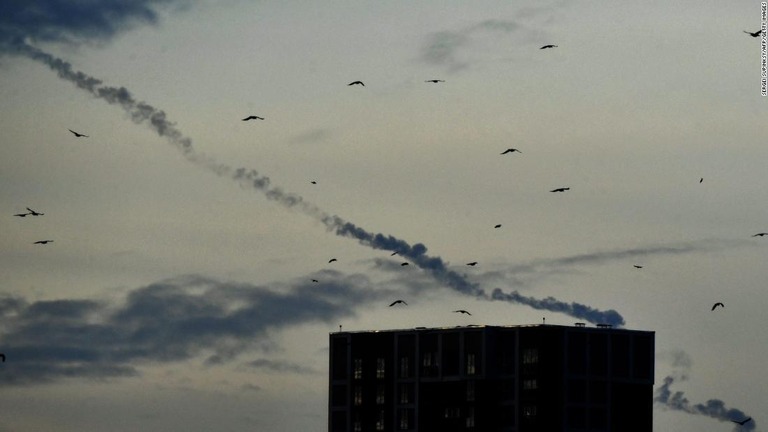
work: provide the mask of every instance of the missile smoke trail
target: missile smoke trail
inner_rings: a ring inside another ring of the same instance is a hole
[[[14,41],[12,51],[46,65],[65,80],[112,105],[119,105],[136,124],[147,124],[159,135],[175,146],[187,160],[222,177],[229,177],[243,187],[251,187],[263,193],[268,199],[278,202],[284,207],[298,210],[324,224],[327,229],[339,236],[356,239],[359,243],[372,248],[398,252],[402,256],[408,258],[417,266],[426,271],[437,280],[460,293],[487,300],[502,300],[567,314],[594,323],[624,324],[624,319],[614,310],[602,311],[576,303],[564,303],[551,297],[541,300],[524,296],[516,292],[504,294],[498,289],[490,296],[476,284],[469,282],[463,275],[448,269],[442,258],[426,255],[427,247],[420,243],[412,245],[391,235],[373,234],[337,216],[330,215],[297,195],[285,192],[281,188],[272,186],[269,178],[252,169],[230,167],[195,151],[191,139],[176,128],[174,123],[168,120],[165,112],[141,101],[137,101],[125,87],[113,87],[102,85],[102,81],[79,71],[74,71],[69,63],[21,41]]]

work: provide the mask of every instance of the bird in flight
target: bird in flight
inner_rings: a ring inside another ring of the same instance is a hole
[[[557,45],[547,44],[549,45],[545,45],[540,48],[541,49],[545,49],[558,47]]]
[[[37,216],[45,215],[43,213],[39,213],[27,207],[26,209],[29,211],[28,215]]]
[[[735,420],[731,420],[731,421],[740,425],[741,426],[742,426],[751,420],[752,420],[751,417],[749,417],[745,419],[740,421]]]
[[[700,182],[698,183],[702,183],[703,182],[703,178],[704,177],[700,178]]]
[[[639,269],[643,268],[643,266],[639,265],[633,265],[633,267]]]
[[[257,120],[264,120],[264,118],[262,117],[252,115],[242,119],[242,121]]]
[[[393,252],[392,252],[390,256],[394,256],[398,254],[398,253],[399,252],[395,251]]]
[[[409,264],[408,262],[405,262],[401,263],[401,266],[408,266]]]
[[[455,310],[452,312],[457,313],[466,314],[471,316],[472,314],[465,310]]]
[[[501,153],[501,155],[507,154],[508,153],[512,153],[514,152],[523,153],[517,149],[513,148],[510,148]]]
[[[71,133],[75,135],[75,137],[79,138],[80,137],[89,137],[89,136],[76,132],[70,129],[68,129]]]
[[[768,235],[768,232],[763,232],[755,234],[751,237],[762,237]]]
[[[1,359],[2,357],[2,362],[5,362],[6,360],[6,356],[4,354],[0,354]]]
[[[495,228],[499,228],[503,225],[500,224],[498,224],[493,227]]]
[[[748,34],[753,37],[758,37],[761,35],[762,31],[762,29],[755,32],[743,31],[743,32]]]
[[[312,184],[317,184],[317,182],[313,180],[314,181],[309,182]]]
[[[403,300],[399,299],[389,304],[389,307],[391,307],[397,304],[403,304],[407,306],[407,303]]]
[[[361,81],[354,81],[350,83],[349,82],[348,86],[357,85],[365,86],[363,82]]]
[[[477,262],[470,262],[465,265],[469,266],[475,266],[479,263]]]
[[[44,245],[48,243],[53,242],[53,240],[41,240],[33,243],[34,244],[40,244]]]
[[[335,258],[333,258],[329,260],[328,263],[336,262],[338,260]]]
[[[18,214],[14,214],[13,216],[20,217],[27,217],[25,216],[30,215],[30,213],[22,213]]]
[[[725,307],[723,306],[725,305],[721,302],[718,302],[716,303],[712,306],[711,311],[714,311],[717,306]]]
[[[561,188],[557,188],[549,191],[552,192],[564,192],[570,190],[570,187],[565,187]]]
[[[433,79],[431,80],[425,80],[425,82],[434,83],[446,82],[444,81],[446,80]]]
[[[318,283],[320,282],[316,279],[312,279],[310,280],[314,283]]]

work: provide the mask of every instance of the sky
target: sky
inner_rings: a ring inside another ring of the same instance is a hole
[[[7,358],[0,366],[0,431],[327,431],[328,336],[331,332],[444,326],[600,323],[656,332],[654,430],[687,432],[765,430],[768,340],[762,319],[768,268],[768,228],[768,146],[768,99],[760,93],[761,38],[743,33],[761,29],[760,2],[489,1],[309,1],[41,0],[34,3],[12,0],[0,4],[0,350]],[[753,416],[742,428],[729,421]],[[408,306],[387,307],[394,299],[404,299]],[[265,120],[241,121],[252,114]]]

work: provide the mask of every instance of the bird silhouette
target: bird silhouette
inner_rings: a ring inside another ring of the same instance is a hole
[[[570,190],[570,187],[565,187],[561,188],[557,188],[549,191],[552,192],[564,192]]]
[[[363,82],[361,81],[354,81],[350,83],[349,82],[348,86],[357,85],[365,86]]]
[[[314,283],[318,283],[320,282],[316,279],[312,279],[310,280]]]
[[[45,244],[53,242],[53,240],[41,240],[33,243],[34,244],[40,244],[45,245]]]
[[[479,263],[477,262],[470,262],[465,265],[469,266],[475,266]]]
[[[408,266],[409,264],[408,262],[404,262],[399,265],[403,266]]]
[[[704,177],[700,178],[700,182],[698,183],[702,183],[703,182],[703,178]]]
[[[407,306],[407,303],[403,300],[399,299],[389,304],[389,307],[391,307],[397,304],[403,304]]]
[[[0,353],[0,357],[2,358],[2,362],[5,362],[6,361],[6,357],[5,355]]]
[[[549,45],[545,45],[540,48],[541,49],[545,49],[558,47],[557,45],[547,44]]]
[[[457,313],[466,314],[471,316],[472,314],[465,310],[455,310],[452,312]]]
[[[314,181],[309,182],[312,184],[315,184],[316,186],[317,182],[313,180]]]
[[[335,258],[333,258],[329,260],[328,263],[336,262],[338,260]]]
[[[512,153],[514,152],[523,153],[517,149],[513,148],[510,148],[501,153],[501,155],[507,154],[508,153]]]
[[[759,37],[762,33],[762,29],[755,32],[743,31],[743,32],[748,34],[753,37]]]
[[[14,214],[13,216],[20,217],[25,217],[31,214],[29,213],[22,213],[18,214]]]
[[[498,224],[493,227],[495,228],[499,228],[503,225],[500,224]]]
[[[34,216],[40,216],[45,214],[43,213],[39,213],[33,210],[28,207],[26,209],[30,212],[27,214]]]
[[[446,80],[433,79],[431,80],[425,80],[425,82],[434,83],[446,82],[444,81]]]
[[[751,420],[752,420],[751,417],[749,417],[745,419],[740,421],[734,420],[730,420],[733,422],[741,426],[742,426]]]
[[[242,119],[242,121],[257,120],[264,120],[264,118],[262,117],[252,115]]]
[[[755,234],[751,237],[762,237],[768,235],[768,232],[763,232]]]
[[[394,256],[399,254],[397,253],[399,252],[395,251],[391,253],[390,256]]]
[[[70,129],[68,129],[71,133],[75,135],[75,137],[79,138],[80,137],[89,137],[89,136],[76,132]]]
[[[712,306],[711,311],[714,311],[717,306],[725,307],[723,306],[725,305],[721,302],[718,302],[716,303]]]
[[[640,265],[633,265],[634,268],[641,269],[644,267]]]

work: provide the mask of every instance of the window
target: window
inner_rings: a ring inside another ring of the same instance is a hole
[[[467,412],[466,423],[465,421],[466,428],[474,428],[475,424],[475,412],[474,407],[468,407]]]
[[[379,410],[376,423],[376,429],[377,431],[381,431],[385,430],[385,423],[384,425],[385,414],[384,410]]]
[[[476,358],[475,354],[467,354],[467,356],[466,371],[467,375],[475,375],[476,371],[476,366],[475,362]]]
[[[355,386],[354,391],[354,406],[358,406],[362,405],[362,387],[360,386]]]
[[[385,374],[385,359],[383,358],[377,358],[376,377],[377,379],[381,379],[384,378]]]
[[[410,403],[410,397],[411,389],[409,384],[401,384],[400,387],[400,392],[399,403],[402,404],[406,404]]]
[[[408,430],[409,428],[409,414],[408,409],[401,409],[399,412],[399,429],[402,430]]]
[[[536,348],[527,348],[523,350],[523,364],[533,364],[538,363],[539,359],[538,353],[538,349]]]
[[[354,432],[362,432],[362,422],[361,422],[359,413],[358,412],[355,416],[355,419],[353,423],[353,428]]]
[[[529,418],[533,417],[537,415],[537,407],[534,405],[528,405],[523,407],[523,416],[527,418]]]
[[[455,419],[460,418],[461,414],[461,412],[460,408],[456,407],[452,407],[448,408],[445,408],[444,415],[445,419]]]
[[[362,379],[362,366],[363,362],[361,358],[357,358],[355,359],[354,360],[354,379]]]
[[[523,389],[526,390],[534,390],[538,388],[537,380],[535,379],[525,379],[527,380],[523,380]]]
[[[475,399],[475,381],[467,381],[466,392],[466,400],[469,401],[474,401]]]
[[[377,388],[377,392],[376,403],[379,405],[383,405],[385,402],[385,393],[386,393],[384,385],[378,385]]]
[[[407,357],[401,357],[400,360],[400,378],[408,378],[409,376],[409,358]]]

